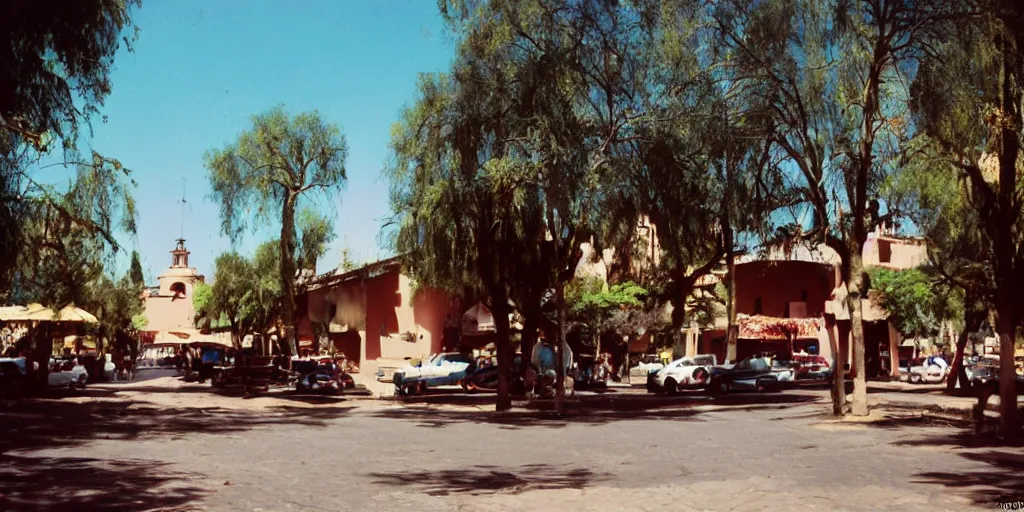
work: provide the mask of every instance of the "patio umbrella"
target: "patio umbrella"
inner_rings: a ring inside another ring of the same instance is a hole
[[[25,312],[23,312],[15,319],[19,320],[34,321],[40,321],[44,322],[53,320],[54,314],[52,310],[37,303],[27,305]]]
[[[54,321],[65,322],[98,323],[98,319],[93,315],[86,311],[73,305],[69,305],[59,311],[53,318]]]

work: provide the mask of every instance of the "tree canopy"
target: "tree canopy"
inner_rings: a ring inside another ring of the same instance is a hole
[[[327,122],[315,111],[292,116],[281,107],[275,107],[264,113],[253,116],[251,129],[240,134],[234,143],[207,152],[205,160],[214,199],[220,204],[222,232],[237,241],[250,223],[278,222],[281,227],[278,277],[283,295],[281,316],[291,351],[295,352],[295,285],[297,265],[296,250],[298,246],[296,213],[301,200],[311,201],[320,198],[332,198],[347,180],[345,164],[349,148],[339,126]],[[315,222],[319,227],[308,225],[310,235],[318,235],[320,241],[309,240],[308,253],[301,255],[314,260],[320,256],[329,231],[319,219]],[[305,220],[315,221],[312,216]]]

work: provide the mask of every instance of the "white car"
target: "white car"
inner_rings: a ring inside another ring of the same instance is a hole
[[[408,394],[423,390],[429,387],[461,384],[474,362],[471,355],[457,353],[445,353],[435,355],[416,366],[407,366],[394,372],[392,379],[397,391],[401,394]]]
[[[908,380],[912,383],[940,383],[944,381],[949,371],[949,366],[943,358],[938,356],[915,359],[909,363]]]
[[[50,364],[50,370],[48,374],[48,385],[51,387],[66,387],[70,388],[79,387],[85,387],[89,376],[88,372],[84,366],[75,361],[64,361],[51,359]]]
[[[664,391],[672,395],[682,389],[705,389],[711,381],[711,370],[716,364],[716,356],[711,354],[680,358],[648,376],[648,392]]]
[[[649,354],[642,357],[638,365],[631,368],[629,373],[631,377],[639,377],[643,378],[648,376],[652,372],[660,370],[666,366],[658,356],[653,354]]]

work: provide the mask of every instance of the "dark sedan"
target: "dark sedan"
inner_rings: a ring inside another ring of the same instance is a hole
[[[730,367],[722,366],[713,368],[709,389],[715,393],[723,394],[732,391],[747,390],[762,391],[773,388],[777,389],[782,387],[789,382],[779,378],[765,360],[761,358],[755,357],[742,360]]]

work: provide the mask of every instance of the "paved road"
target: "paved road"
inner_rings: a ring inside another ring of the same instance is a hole
[[[996,446],[990,438],[969,433],[969,425],[898,411],[875,415],[870,422],[835,422],[827,417],[824,391],[734,396],[722,400],[696,396],[657,398],[616,393],[582,399],[563,420],[542,411],[524,411],[500,417],[486,410],[491,396],[437,396],[406,403],[357,400],[323,402],[293,397],[246,400],[213,396],[203,387],[126,391],[94,390],[87,396],[0,406],[0,509],[217,510],[758,510],[768,509],[871,510],[994,510],[999,502],[1024,500],[1024,448]]]

